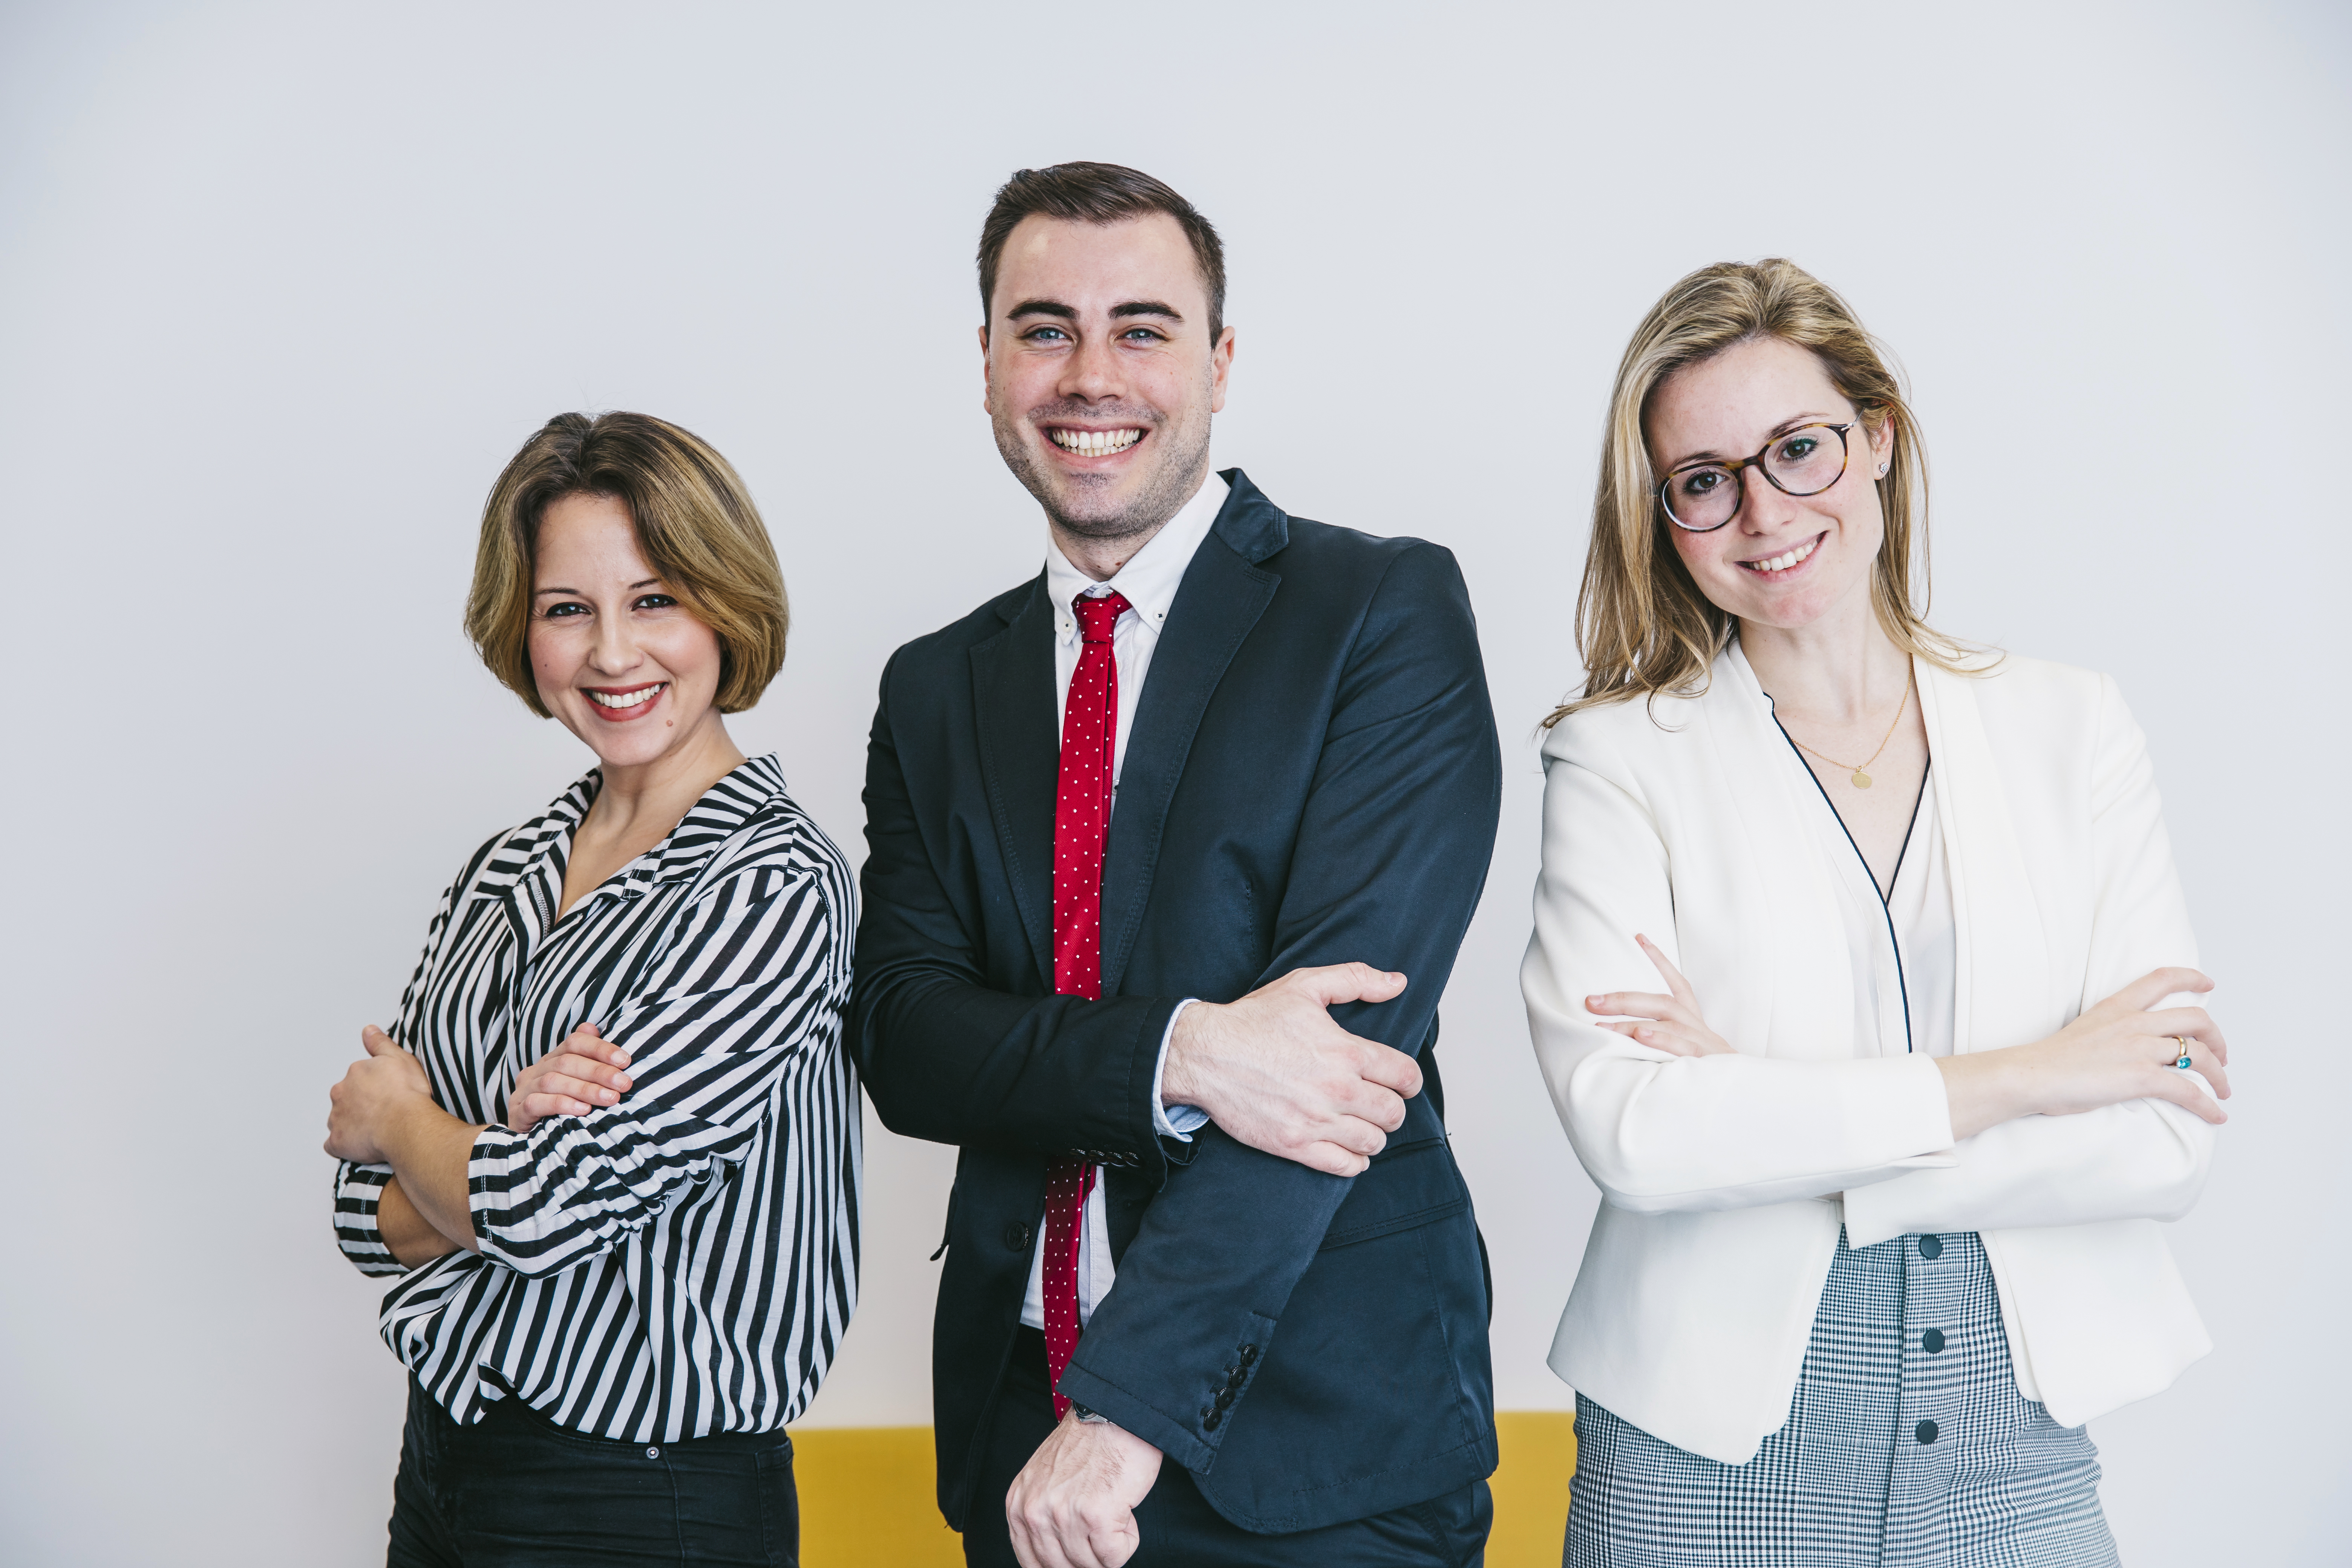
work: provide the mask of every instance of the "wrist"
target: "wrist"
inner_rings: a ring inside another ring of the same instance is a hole
[[[1195,1000],[1180,1006],[1171,1031],[1161,1068],[1159,1100],[1163,1109],[1178,1106],[1203,1106],[1202,1095],[1206,1086],[1196,1069],[1204,1030],[1211,1023],[1210,1016],[1220,1010],[1215,1005]]]
[[[404,1093],[383,1107],[376,1118],[375,1142],[395,1171],[416,1162],[436,1131],[444,1123],[458,1124],[427,1095],[422,1092]]]
[[[1953,1139],[1958,1142],[1996,1125],[2038,1110],[2032,1099],[2030,1065],[2021,1054],[2032,1048],[2020,1047],[1934,1058],[1943,1079]]]

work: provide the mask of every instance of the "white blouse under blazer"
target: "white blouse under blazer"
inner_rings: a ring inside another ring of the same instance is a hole
[[[2213,1128],[2171,1103],[2146,1099],[2075,1116],[2019,1118],[1955,1143],[1940,1073],[1930,1055],[1856,1040],[1856,973],[1824,837],[1807,822],[1826,805],[1736,643],[1717,660],[1705,695],[1589,708],[1559,722],[1547,739],[1543,858],[1523,984],[1538,1062],[1576,1153],[1604,1195],[1549,1361],[1558,1375],[1606,1409],[1679,1447],[1728,1464],[1745,1463],[1786,1419],[1842,1224],[1854,1247],[1916,1232],[1978,1231],[1992,1264],[2020,1392],[2070,1426],[2162,1390],[2211,1346],[2156,1223],[2188,1212],[2207,1177]],[[2033,1042],[2153,968],[2197,961],[2142,734],[2108,677],[2014,657],[1975,677],[1915,665],[1935,784],[1928,799],[1949,883],[1953,929],[1952,1048],[1965,1053]],[[1677,1058],[1597,1026],[1582,1002],[1588,994],[1664,989],[1633,933],[1657,942],[1691,982],[1707,1023],[1737,1054]]]

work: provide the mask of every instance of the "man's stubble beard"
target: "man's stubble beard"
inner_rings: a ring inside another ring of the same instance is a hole
[[[1000,454],[1013,475],[1042,506],[1055,527],[1074,537],[1097,542],[1112,542],[1154,532],[1176,514],[1205,481],[1210,443],[1210,419],[1202,416],[1197,432],[1157,421],[1145,422],[1150,443],[1169,442],[1141,489],[1128,505],[1115,511],[1083,509],[1088,491],[1108,488],[1089,476],[1070,476],[1045,470],[1021,437],[1034,415],[1009,417],[992,408],[992,425]],[[1101,419],[1122,416],[1091,410],[1085,416]],[[1055,486],[1070,484],[1072,492],[1066,500]]]

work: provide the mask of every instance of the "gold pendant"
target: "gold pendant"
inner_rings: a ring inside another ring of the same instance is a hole
[[[1869,774],[1858,769],[1853,773],[1851,781],[1855,787],[1864,789],[1870,788],[1873,782]]]

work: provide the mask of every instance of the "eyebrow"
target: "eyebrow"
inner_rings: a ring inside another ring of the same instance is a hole
[[[1129,300],[1112,306],[1108,313],[1114,320],[1143,316],[1157,317],[1178,322],[1184,321],[1181,313],[1164,302],[1153,300]],[[1007,321],[1016,321],[1032,316],[1046,316],[1076,322],[1078,313],[1074,308],[1057,301],[1038,299],[1024,301],[1007,311]]]
[[[1772,427],[1764,444],[1767,447],[1776,439],[1793,429],[1817,424],[1832,424],[1837,422],[1834,414],[1804,413],[1791,416]],[[1675,472],[1694,464],[1726,460],[1721,454],[1711,448],[1692,453],[1665,467],[1665,472]]]
[[[551,586],[535,590],[534,597],[548,595],[571,595],[583,597],[590,596],[585,590],[562,586]],[[656,577],[642,580],[629,585],[631,591],[659,585],[663,580]]]

